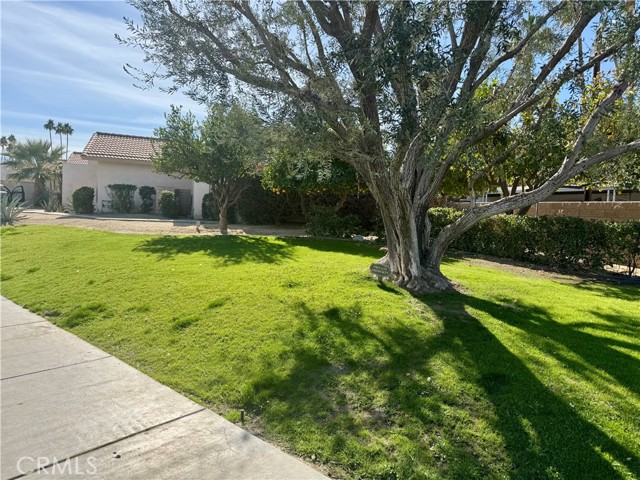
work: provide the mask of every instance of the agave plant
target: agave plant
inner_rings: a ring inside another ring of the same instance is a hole
[[[41,206],[44,208],[45,212],[62,212],[62,206],[60,200],[54,195],[52,194],[46,199],[41,202]]]
[[[19,198],[15,198],[11,200],[8,199],[6,195],[0,196],[0,225],[13,225],[19,221],[22,217],[22,212],[26,209],[26,204],[21,204]]]

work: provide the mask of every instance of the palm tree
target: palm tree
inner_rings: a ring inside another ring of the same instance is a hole
[[[69,136],[73,134],[74,133],[74,129],[72,127],[69,123],[65,123],[63,126],[63,130],[64,129],[62,133],[66,135],[66,149],[65,154],[66,154],[65,158],[68,159],[68,150]]]
[[[59,135],[60,139],[60,147],[62,148],[63,143],[62,142],[62,135],[64,132],[64,124],[63,124],[60,122],[59,121],[56,125],[55,129],[55,133]]]
[[[2,162],[3,160],[4,162],[5,148],[8,153],[15,145],[16,143],[16,137],[12,134],[11,133],[8,137],[4,136],[0,137],[1,156],[0,158]]]
[[[10,160],[5,163],[14,171],[6,177],[15,181],[30,180],[34,182],[34,191],[32,201],[33,205],[38,205],[47,198],[47,183],[55,179],[60,169],[60,163],[62,158],[63,148],[61,147],[52,148],[51,144],[45,140],[35,140],[29,139],[22,143],[17,143],[10,153]]]
[[[5,149],[8,145],[8,140],[6,136],[2,136],[0,139],[1,155],[1,160],[4,160],[4,151]]]
[[[53,119],[50,119],[43,125],[44,129],[45,129],[49,131],[50,139],[50,143],[52,146],[52,133],[55,129],[56,127],[55,123]]]

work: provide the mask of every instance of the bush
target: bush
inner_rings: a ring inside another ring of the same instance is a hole
[[[315,207],[310,211],[309,219],[306,225],[307,230],[312,236],[329,237],[333,237],[344,238],[361,232],[360,220],[358,216],[351,214],[341,216],[334,212],[333,207]]]
[[[562,217],[544,216],[539,218],[513,215],[498,215],[481,221],[452,243],[452,247],[464,251],[484,254],[542,265],[565,270],[602,270],[606,264],[626,265],[630,275],[640,262],[640,221],[622,222],[605,222],[574,217]],[[429,217],[432,223],[432,232],[435,236],[440,230],[460,217],[464,212],[446,208],[429,209]]]
[[[629,221],[627,222],[609,222],[609,228],[615,232],[609,240],[609,244],[611,248],[610,256],[607,260],[611,264],[626,266],[628,275],[632,275],[640,265],[640,221]]]
[[[109,193],[112,203],[112,207],[115,212],[127,214],[128,213],[132,213],[135,205],[134,198],[137,186],[128,184],[112,184],[107,186],[109,189]]]
[[[218,204],[216,200],[211,193],[208,193],[203,196],[202,205],[202,214],[203,220],[215,221],[219,221],[219,209]],[[235,205],[228,208],[227,213],[227,220],[229,224],[237,222],[237,218]]]
[[[154,187],[148,186],[141,186],[138,191],[140,197],[142,201],[141,208],[141,213],[146,214],[150,214],[153,208],[155,201],[156,191]]]
[[[93,188],[87,186],[83,186],[73,192],[72,197],[72,204],[74,212],[80,214],[90,214],[94,213],[94,200],[95,192]]]
[[[2,195],[0,198],[0,225],[12,225],[20,220],[22,212],[26,209],[26,205],[20,203],[20,197],[13,198],[10,202],[7,195]]]
[[[287,218],[290,214],[290,209],[288,203],[290,195],[285,193],[277,194],[263,187],[259,178],[251,178],[246,180],[249,184],[248,188],[243,191],[236,205],[237,216],[239,216],[243,223],[256,225],[261,224],[279,224]]]
[[[167,218],[175,219],[179,217],[180,207],[180,203],[174,192],[170,191],[162,191],[160,199],[160,207],[162,215]]]

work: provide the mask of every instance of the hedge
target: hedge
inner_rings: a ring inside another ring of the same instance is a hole
[[[314,206],[311,211],[306,227],[308,233],[313,236],[342,238],[349,237],[354,234],[362,233],[359,216],[351,214],[341,216],[334,212],[333,207],[319,206]]]
[[[640,263],[640,221],[619,222],[609,222],[583,219],[576,217],[560,217],[552,216],[532,217],[513,215],[498,215],[481,221],[452,243],[450,247],[464,251],[484,254],[567,270],[604,270],[605,265],[616,264],[626,266],[630,276]],[[464,212],[446,208],[429,209],[433,235],[437,234],[441,229],[461,216]]]

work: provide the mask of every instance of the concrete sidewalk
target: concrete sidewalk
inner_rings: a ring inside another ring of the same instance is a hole
[[[19,478],[170,479],[321,479],[325,477],[300,461],[282,452],[222,418],[73,335],[1,297],[1,476],[3,480]]]

